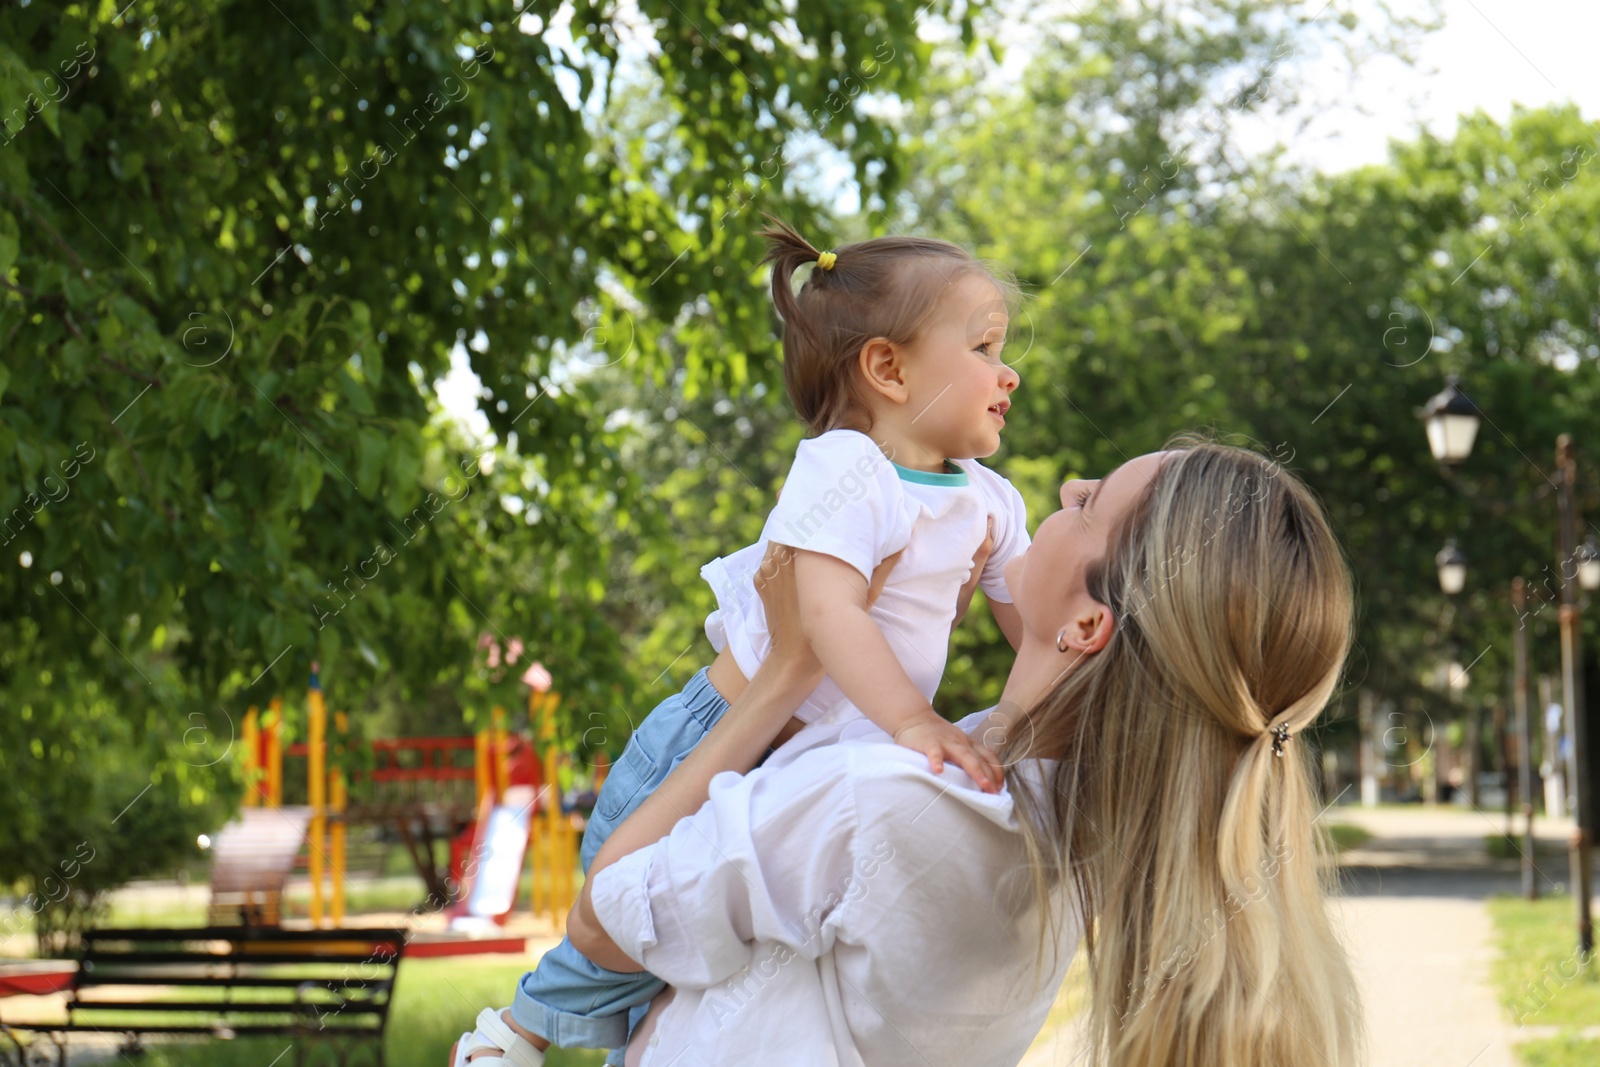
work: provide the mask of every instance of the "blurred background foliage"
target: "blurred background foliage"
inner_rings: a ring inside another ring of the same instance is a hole
[[[938,3],[638,5],[445,3],[318,5],[182,0],[152,8],[96,3],[0,3],[0,543],[0,878],[38,886],[86,840],[98,851],[74,883],[91,893],[174,861],[238,802],[230,746],[244,708],[286,695],[293,729],[310,664],[364,735],[464,731],[499,693],[473,654],[480,633],[521,637],[556,678],[567,746],[616,754],[641,716],[710,658],[701,623],[713,604],[698,567],[755,539],[802,433],[787,405],[756,233],[764,211],[792,220],[821,247],[907,229],[957,240],[1018,274],[1027,296],[1006,348],[1022,379],[996,467],[1020,486],[1036,526],[1065,475],[1095,476],[1189,428],[1256,445],[1305,476],[1329,507],[1361,584],[1360,645],[1322,743],[1351,749],[1355,693],[1365,688],[1419,719],[1441,700],[1428,681],[1440,659],[1476,660],[1467,702],[1503,702],[1509,664],[1509,578],[1554,568],[1551,446],[1560,431],[1579,440],[1586,510],[1597,507],[1596,263],[1600,256],[1596,128],[1570,109],[1465,118],[1456,136],[1393,145],[1389,163],[1325,176],[1242,146],[1236,128],[1253,113],[1307,106],[1298,66],[1325,52],[1406,57],[1427,24],[1361,21],[1339,0],[1319,14],[1283,0],[1086,0],[1064,15],[1044,15],[1020,78],[1007,75],[994,26],[1014,8]],[[980,598],[956,639],[939,705],[954,716],[993,702],[1011,658]],[[1489,414],[1471,463],[1453,482],[1431,460],[1414,412],[1453,371]],[[483,423],[473,429],[444,413],[433,387],[456,365],[471,366]],[[1466,595],[1445,603],[1431,557],[1452,535],[1474,563]],[[1530,616],[1535,671],[1554,667],[1554,607]]]

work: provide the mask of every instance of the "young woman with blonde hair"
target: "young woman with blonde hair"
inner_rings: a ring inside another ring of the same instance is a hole
[[[1329,860],[1317,828],[1310,753],[1303,737],[1336,688],[1351,637],[1352,581],[1320,508],[1299,480],[1255,452],[1183,439],[1168,451],[1134,458],[1101,481],[1069,482],[1026,553],[1006,567],[1024,632],[999,705],[959,723],[1002,755],[1007,788],[988,795],[952,764],[940,775],[864,721],[853,739],[758,762],[790,714],[779,695],[817,668],[800,632],[791,567],[775,566],[763,588],[775,649],[704,740],[602,847],[568,923],[572,943],[603,967],[652,971],[669,983],[628,1043],[629,1065],[1015,1065],[1040,1028],[1080,939],[1087,949],[1090,987],[1085,1059],[1109,1067],[1346,1067],[1361,1060],[1359,1010],[1348,962],[1325,912]],[[519,1061],[524,1035],[508,1020],[488,1020],[499,1046],[475,1045],[476,1062]]]

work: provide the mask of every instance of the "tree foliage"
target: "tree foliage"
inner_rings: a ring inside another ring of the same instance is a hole
[[[626,18],[610,5],[460,2],[327,5],[203,0],[132,6],[93,2],[0,4],[0,339],[0,514],[7,560],[0,568],[0,699],[13,736],[1,750],[0,838],[20,853],[52,848],[51,830],[13,817],[54,772],[46,753],[120,741],[79,729],[91,703],[135,723],[148,782],[183,767],[191,713],[223,744],[245,706],[299,691],[316,660],[338,706],[413,700],[462,683],[479,631],[523,634],[556,672],[571,717],[624,700],[631,687],[601,578],[617,537],[662,537],[648,480],[621,460],[622,430],[592,371],[606,364],[685,392],[771,376],[746,356],[770,345],[770,315],[721,279],[727,266],[757,259],[747,218],[752,183],[778,204],[796,202],[780,181],[797,130],[834,145],[867,189],[892,187],[898,172],[891,130],[859,106],[862,79],[887,95],[915,87],[928,50],[912,29],[917,6],[896,0],[849,5],[642,3]],[[448,370],[462,352],[481,381],[491,437],[481,448],[435,418],[431,384]],[[614,127],[611,94],[633,88],[663,104],[650,129]],[[664,343],[688,310],[700,334]]]
[[[962,84],[925,97],[907,197],[921,226],[964,239],[1018,272],[1032,296],[1007,345],[1022,379],[1006,431],[1006,468],[1034,491],[1031,507],[1054,509],[1048,493],[1062,474],[1098,475],[1184,429],[1202,429],[1261,449],[1304,475],[1326,502],[1360,583],[1360,631],[1348,683],[1373,689],[1421,722],[1453,715],[1430,690],[1441,660],[1476,665],[1469,703],[1503,703],[1508,685],[1511,576],[1552,577],[1530,617],[1536,669],[1553,667],[1554,511],[1551,450],[1558,432],[1596,441],[1595,166],[1596,128],[1571,109],[1516,113],[1505,127],[1481,115],[1465,118],[1455,136],[1394,145],[1389,163],[1331,176],[1310,175],[1240,151],[1232,133],[1250,113],[1297,99],[1296,60],[1332,43],[1349,50],[1393,50],[1405,45],[1404,27],[1294,22],[1287,4],[1215,2],[1195,14],[1208,33],[1145,34],[1156,5],[1089,5],[1057,45],[1043,47],[1018,90],[980,92]],[[1455,371],[1489,415],[1473,458],[1453,481],[1431,460],[1415,411]],[[1470,592],[1454,605],[1440,596],[1432,558],[1447,536],[1457,536],[1475,564]],[[1005,660],[974,644],[973,689]],[[1585,497],[1592,511],[1597,480],[1590,472]]]
[[[781,391],[775,330],[755,236],[762,210],[782,214],[825,243],[910,228],[961,241],[1017,272],[1030,296],[1006,347],[1022,378],[997,466],[1024,491],[1035,523],[1052,509],[1063,474],[1096,475],[1190,427],[1254,443],[1304,474],[1326,501],[1360,579],[1363,614],[1351,683],[1425,710],[1425,669],[1450,652],[1477,661],[1472,699],[1496,700],[1506,664],[1506,580],[1553,568],[1549,449],[1557,432],[1595,440],[1596,128],[1568,109],[1466,119],[1455,136],[1395,145],[1388,164],[1322,177],[1241,149],[1237,129],[1259,113],[1303,103],[1298,71],[1316,54],[1402,53],[1420,27],[1272,0],[1087,2],[1040,28],[1019,82],[990,78],[983,9],[954,4],[961,47],[929,45],[910,3],[677,5],[529,4],[514,14],[483,2],[345,6],[184,0],[157,7],[43,2],[0,6],[0,767],[0,873],[42,884],[80,842],[120,836],[119,809],[163,823],[139,848],[98,852],[104,885],[172,857],[238,795],[228,747],[242,709],[300,689],[311,662],[364,728],[439,728],[499,697],[472,660],[478,634],[522,637],[557,676],[566,745],[616,750],[649,706],[705,660],[703,563],[755,538],[800,434]],[[1490,415],[1472,463],[1451,482],[1431,463],[1413,412],[1455,370]],[[995,697],[1010,656],[982,609],[957,635],[939,705],[955,714]],[[432,384],[463,359],[478,377],[488,436],[477,439],[438,414]],[[1447,606],[1436,590],[1431,555],[1452,534],[1475,561],[1469,594]],[[1553,609],[1532,613],[1536,666],[1549,665]],[[860,214],[828,211],[843,166],[860,194]]]

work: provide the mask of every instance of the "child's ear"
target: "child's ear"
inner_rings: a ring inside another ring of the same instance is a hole
[[[908,398],[906,383],[904,379],[904,355],[901,349],[885,338],[877,337],[864,343],[858,356],[858,367],[868,388],[894,403],[905,403]]]

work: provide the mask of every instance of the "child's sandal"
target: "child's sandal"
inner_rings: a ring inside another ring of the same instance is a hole
[[[477,1029],[470,1033],[464,1033],[459,1040],[453,1067],[543,1067],[545,1054],[508,1027],[502,1018],[500,1010],[485,1007],[476,1018]],[[486,1049],[496,1050],[500,1054],[481,1057],[468,1063],[470,1054]]]

